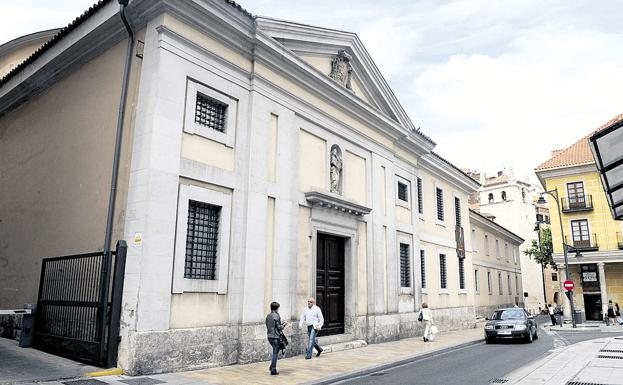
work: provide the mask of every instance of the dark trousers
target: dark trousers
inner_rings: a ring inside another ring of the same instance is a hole
[[[277,367],[277,362],[279,350],[279,339],[277,338],[268,338],[269,343],[272,347],[272,355],[271,360],[270,371],[272,372],[276,371]]]
[[[552,322],[552,326],[554,326],[558,323],[556,323],[556,319],[554,314],[550,314],[551,322]]]

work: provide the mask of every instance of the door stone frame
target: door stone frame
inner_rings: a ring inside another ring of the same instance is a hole
[[[319,207],[312,207],[311,212],[311,227],[312,231],[311,240],[312,247],[310,277],[310,294],[315,296],[316,292],[317,247],[318,237],[319,233],[340,237],[344,239],[344,334],[352,334],[354,330],[353,320],[356,315],[356,304],[358,283],[357,280],[357,246],[359,241],[357,233],[358,219],[350,215],[340,214],[338,211]]]

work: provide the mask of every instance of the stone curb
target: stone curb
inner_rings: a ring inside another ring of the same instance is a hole
[[[449,352],[453,350],[478,344],[483,342],[482,338],[466,342],[429,352],[415,355],[389,363],[378,365],[341,374],[331,376],[315,381],[305,383],[304,385],[325,385],[332,384],[336,382],[363,376],[376,372],[386,370],[412,362],[424,359]]]

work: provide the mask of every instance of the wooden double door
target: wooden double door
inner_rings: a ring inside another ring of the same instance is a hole
[[[317,259],[316,282],[316,297],[317,305],[321,308],[324,318],[324,325],[319,335],[321,336],[326,335],[340,334],[344,333],[344,303],[345,285],[344,238],[339,237],[326,234],[318,233],[317,238]]]

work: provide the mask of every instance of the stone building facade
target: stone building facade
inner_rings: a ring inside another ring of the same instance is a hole
[[[250,362],[268,358],[264,320],[270,301],[279,301],[282,319],[296,321],[309,295],[316,296],[327,320],[322,343],[389,341],[422,333],[416,317],[423,301],[428,302],[441,329],[453,329],[474,324],[474,307],[471,242],[467,198],[479,184],[433,151],[435,143],[413,125],[355,34],[249,15],[232,1],[215,0],[202,3],[134,0],[129,9],[141,52],[133,61],[122,152],[118,210],[114,225],[115,238],[130,240],[124,286],[119,364],[131,375]],[[30,156],[31,167],[46,175],[40,188],[50,188],[49,205],[62,204],[64,210],[40,215],[36,225],[42,236],[27,248],[17,242],[8,241],[8,256],[13,262],[18,254],[35,265],[26,275],[37,276],[37,262],[53,248],[55,255],[100,248],[106,206],[100,190],[109,176],[113,133],[124,39],[116,2],[102,0],[83,22],[41,56],[0,81],[0,127],[5,138],[0,151],[16,173],[4,174],[2,213],[12,216],[12,226],[2,228],[2,240],[15,238],[31,217],[16,209],[36,200],[35,191],[20,195],[31,186],[19,181],[18,172],[31,172],[23,163]],[[292,321],[290,355],[302,352],[306,335]],[[32,287],[13,282],[22,301],[32,301],[37,292]],[[64,191],[55,179],[68,172]],[[53,223],[62,222],[63,232],[52,233]],[[101,117],[94,120],[83,111],[97,110]]]
[[[523,243],[523,239],[492,220],[470,209],[472,257],[475,304],[475,312],[477,317],[488,317],[495,309],[516,306],[524,307],[522,280],[522,275],[519,246]]]

